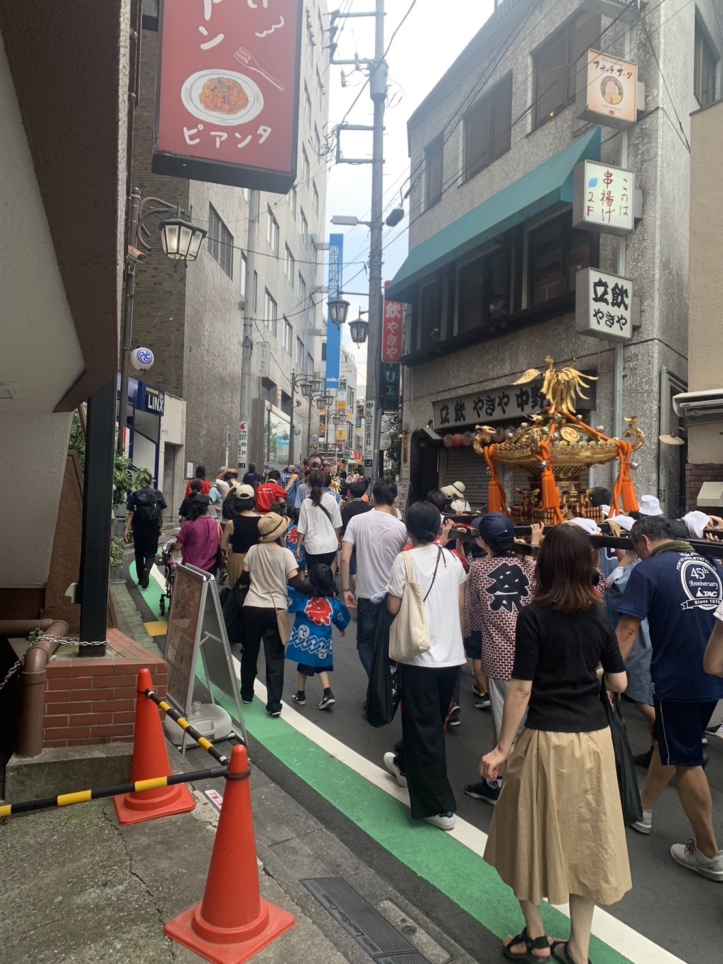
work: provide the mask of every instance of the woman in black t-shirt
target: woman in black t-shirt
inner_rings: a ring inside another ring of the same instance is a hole
[[[224,508],[228,504],[230,519],[225,522],[223,537],[220,547],[226,563],[230,587],[235,586],[241,574],[245,557],[250,547],[259,542],[258,525],[261,515],[255,510],[255,494],[251,485],[238,485],[229,491],[224,502]]]
[[[505,942],[503,953],[509,960],[561,960],[573,964],[587,964],[594,906],[618,902],[632,886],[611,735],[600,695],[599,664],[607,691],[624,692],[628,681],[613,629],[592,586],[592,567],[589,541],[583,530],[564,524],[553,529],[542,544],[537,565],[537,586],[533,602],[522,610],[517,620],[514,670],[505,701],[502,727],[497,747],[481,761],[480,774],[494,779],[509,757],[506,779],[494,816],[484,858],[514,890],[527,924],[522,934]],[[553,904],[570,904],[571,932],[569,941],[548,942],[539,909],[543,897]],[[514,748],[512,742],[526,711],[526,727]]]

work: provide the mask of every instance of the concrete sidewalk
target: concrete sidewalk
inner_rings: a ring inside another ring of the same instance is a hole
[[[112,800],[97,801],[68,808],[8,818],[0,823],[0,877],[4,882],[3,911],[0,915],[0,959],[7,964],[87,964],[101,960],[108,964],[149,964],[199,961],[196,955],[163,937],[163,923],[202,898],[219,812],[203,793],[210,788],[208,781],[193,789],[199,804],[193,813],[164,818],[129,827],[118,827]],[[315,964],[368,964],[372,959],[300,881],[310,878],[342,878],[394,925],[418,953],[402,959],[415,962],[472,964],[473,960],[291,797],[252,764],[251,785],[258,853],[265,867],[260,873],[262,897],[296,914],[297,925],[254,959],[265,964],[284,964],[301,960]],[[186,762],[172,750],[173,767],[205,768],[210,759],[198,749],[192,750]],[[214,789],[222,794],[225,782],[216,780]]]

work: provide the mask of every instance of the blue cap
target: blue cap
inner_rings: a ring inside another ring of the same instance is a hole
[[[514,526],[512,520],[505,513],[493,512],[473,520],[473,525],[478,531],[479,536],[486,542],[494,542],[499,540],[503,536],[514,536]]]

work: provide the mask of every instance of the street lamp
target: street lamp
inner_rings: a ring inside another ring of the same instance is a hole
[[[343,298],[338,296],[328,300],[328,306],[329,318],[332,323],[338,327],[342,327],[346,322],[350,303]]]
[[[349,329],[352,340],[356,345],[360,345],[366,342],[368,331],[368,321],[363,320],[361,315],[369,312],[359,310],[359,317],[355,320],[349,323]]]
[[[155,197],[142,198],[140,189],[134,188],[130,197],[128,243],[125,277],[125,300],[122,343],[120,391],[119,397],[117,451],[122,455],[127,416],[128,390],[132,344],[133,313],[135,290],[135,274],[137,265],[146,260],[142,248],[150,252],[151,246],[148,242],[150,232],[145,222],[151,216],[176,215],[162,221],[160,225],[162,249],[168,258],[176,262],[196,260],[203,240],[207,234],[206,230],[181,217],[182,211],[178,205]]]

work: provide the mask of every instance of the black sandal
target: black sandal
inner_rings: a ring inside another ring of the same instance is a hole
[[[532,953],[533,950],[539,950],[551,947],[548,937],[544,935],[535,939],[530,939],[526,926],[521,934],[511,939],[507,945],[503,944],[502,951],[503,955],[507,960],[521,962],[524,964],[538,964],[542,961],[551,961],[553,953],[551,949],[549,957],[541,957]],[[524,953],[513,953],[510,948],[519,944],[524,944],[526,949]]]
[[[571,956],[568,950],[568,941],[553,941],[550,946],[551,948],[551,959],[566,962],[566,964],[577,964]],[[556,948],[562,946],[564,957],[559,957],[556,953]],[[593,964],[588,957],[588,959],[587,964]]]

